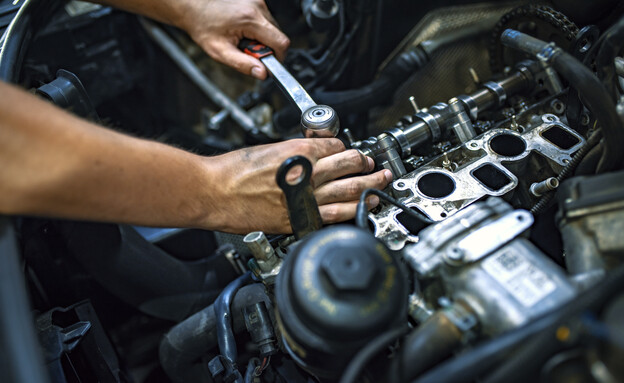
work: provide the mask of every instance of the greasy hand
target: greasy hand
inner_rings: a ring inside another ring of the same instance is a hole
[[[214,200],[219,202],[207,225],[218,226],[222,230],[244,234],[256,230],[262,230],[268,233],[291,233],[291,229],[288,217],[285,198],[276,181],[277,170],[284,160],[295,155],[302,155],[309,159],[313,166],[311,181],[319,207],[320,213],[324,223],[335,223],[354,218],[357,203],[362,192],[368,188],[382,189],[392,180],[391,171],[385,170],[361,176],[339,179],[344,176],[371,172],[374,168],[373,160],[362,155],[356,150],[346,150],[340,139],[330,139],[300,139],[249,148],[206,159],[209,166],[213,166],[221,172],[220,179],[215,181],[218,186]],[[379,203],[377,196],[371,196],[367,201],[370,209]]]
[[[191,37],[214,59],[232,67],[245,74],[249,74],[259,79],[264,79],[267,75],[266,69],[259,60],[244,53],[237,48],[239,41],[244,37],[258,41],[272,48],[279,59],[282,59],[289,44],[289,39],[278,29],[277,24],[269,12],[264,0],[192,0],[191,8],[177,24],[188,32]]]

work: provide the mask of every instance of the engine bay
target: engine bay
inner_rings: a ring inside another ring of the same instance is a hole
[[[77,1],[0,1],[0,76],[83,118],[132,135],[159,141],[208,156],[250,146],[331,133],[394,175],[386,190],[366,190],[353,221],[323,227],[316,202],[306,189],[313,168],[303,155],[288,159],[275,177],[287,200],[293,235],[278,235],[256,231],[243,236],[195,229],[159,228],[15,216],[2,229],[1,253],[16,253],[17,263],[4,265],[3,290],[35,315],[32,345],[41,356],[24,363],[9,335],[0,338],[6,380],[19,363],[41,367],[49,382],[525,382],[624,382],[624,237],[624,1],[485,2],[452,0],[429,4],[399,0],[269,0],[267,5],[292,43],[282,67],[294,78],[256,81],[210,59],[187,35],[175,28],[105,6]],[[7,334],[26,319],[0,305]],[[381,204],[368,212],[364,202],[368,195],[378,195]],[[286,175],[297,166],[303,175],[290,183]],[[8,286],[17,273],[27,289]]]

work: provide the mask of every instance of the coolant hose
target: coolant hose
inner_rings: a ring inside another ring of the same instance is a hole
[[[443,312],[438,311],[429,318],[408,336],[392,363],[389,371],[390,375],[389,381],[394,382],[404,382],[412,380],[425,371],[451,356],[454,350],[460,346],[462,341],[462,333],[448,318]]]
[[[620,119],[616,111],[614,103],[608,92],[597,77],[584,65],[578,60],[569,54],[545,42],[515,30],[506,29],[501,36],[501,42],[505,45],[525,52],[535,56],[541,55],[551,62],[552,67],[577,89],[583,103],[599,122],[605,141],[605,149],[599,165],[599,171],[607,171],[621,167],[624,156],[621,146],[624,141],[624,130]]]
[[[189,317],[172,328],[163,338],[160,344],[159,355],[161,366],[174,383],[190,382],[211,382],[212,378],[203,357],[211,352],[216,353],[218,344],[217,333],[217,321],[215,303]],[[242,311],[247,306],[263,301],[267,306],[270,316],[273,312],[272,305],[263,285],[257,283],[242,287],[234,296],[230,307],[233,333],[238,333],[246,328]]]

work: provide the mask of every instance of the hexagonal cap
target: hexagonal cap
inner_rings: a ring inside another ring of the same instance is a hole
[[[372,283],[376,273],[376,266],[369,254],[363,253],[338,252],[326,255],[322,261],[321,266],[327,277],[337,290],[344,291],[360,291],[368,289]]]

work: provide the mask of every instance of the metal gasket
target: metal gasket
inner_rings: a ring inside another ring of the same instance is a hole
[[[507,129],[493,129],[436,158],[418,169],[393,182],[392,187],[394,194],[400,198],[404,204],[421,212],[435,221],[441,221],[486,196],[505,196],[519,185],[518,176],[524,174],[523,168],[532,152],[537,153],[550,165],[545,171],[555,175],[570,162],[572,154],[587,143],[584,138],[561,122],[556,115],[548,114],[542,116],[542,124],[522,133]],[[375,229],[375,236],[382,239],[388,239],[387,244],[396,249],[404,246],[405,242],[415,242],[419,239],[407,230],[399,221],[398,216],[402,211],[394,206],[386,206],[376,214],[369,214],[369,218]],[[429,174],[436,174],[438,183],[453,182],[453,190],[445,194],[445,190],[441,190],[439,195],[422,190],[421,180]],[[496,183],[503,184],[497,188],[490,187],[476,176],[475,172],[484,167],[494,174]],[[558,146],[543,135],[553,128],[564,135],[574,144]],[[505,140],[516,141],[502,150],[495,144],[503,136]]]

